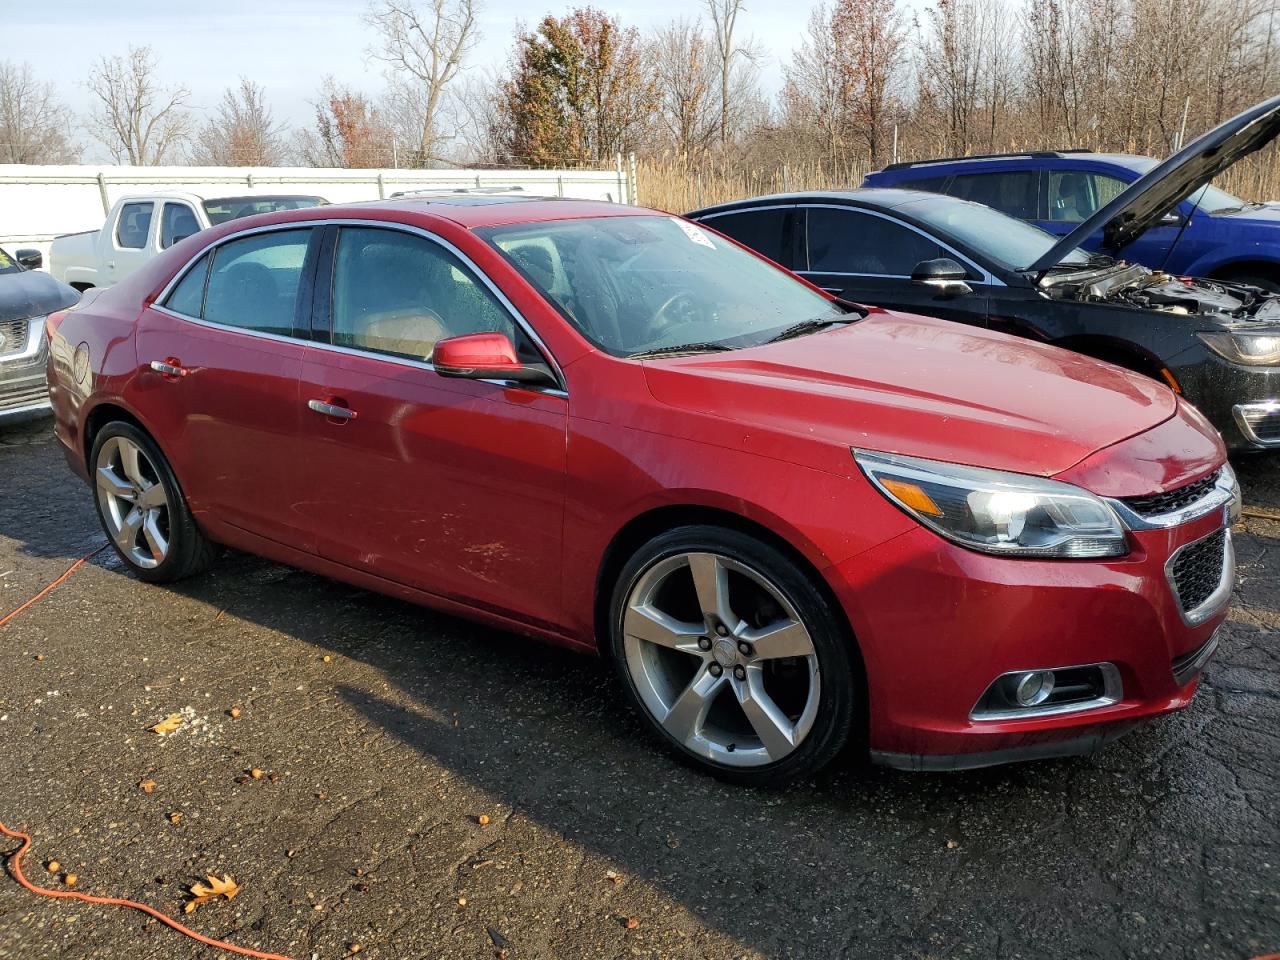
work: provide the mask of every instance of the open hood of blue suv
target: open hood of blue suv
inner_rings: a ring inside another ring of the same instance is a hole
[[[1054,267],[1088,238],[1099,231],[1103,234],[1102,248],[1115,254],[1139,236],[1179,203],[1240,159],[1267,146],[1280,132],[1280,97],[1273,97],[1239,114],[1205,134],[1143,175],[1064,237],[1028,269],[1040,274]]]

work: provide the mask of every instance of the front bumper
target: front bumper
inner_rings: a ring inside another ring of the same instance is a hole
[[[1130,532],[1131,554],[1111,561],[1048,561],[994,557],[965,550],[920,527],[836,567],[833,582],[858,638],[866,667],[869,695],[869,743],[873,759],[905,769],[958,769],[1039,757],[1077,754],[1098,748],[1144,720],[1187,706],[1195,693],[1200,669],[1213,651],[1211,639],[1226,616],[1234,570],[1228,533],[1223,558],[1224,590],[1188,618],[1166,574],[1166,565],[1179,551],[1224,529],[1225,508],[1177,526]],[[1033,716],[974,719],[974,708],[998,676],[1014,672],[1057,669],[1090,664],[1112,664],[1120,682],[1120,694],[1091,708]]]
[[[1174,367],[1173,372],[1186,398],[1194,404],[1221,433],[1228,448],[1234,450],[1280,449],[1280,367],[1248,366],[1230,362],[1205,349],[1197,362]]]
[[[6,341],[6,349],[0,351],[0,420],[42,412],[50,407],[46,381],[47,341],[43,316],[26,321],[25,341],[15,349]]]

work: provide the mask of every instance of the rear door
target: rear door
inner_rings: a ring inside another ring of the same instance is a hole
[[[452,246],[434,235],[380,226],[346,225],[331,230],[317,287],[316,342],[305,351],[298,408],[302,411],[302,507],[312,522],[320,555],[354,568],[443,597],[550,626],[560,623],[560,552],[563,523],[568,401],[564,391],[507,383],[444,378],[434,372],[429,359],[436,340],[479,331],[499,331],[511,337],[521,355],[532,361],[544,358],[506,300]]]
[[[931,315],[971,323],[986,322],[991,278],[961,255],[920,230],[880,212],[842,206],[813,204],[803,207],[803,245],[799,273],[814,284],[846,300]],[[965,267],[972,293],[944,298],[928,287],[913,284],[910,276],[919,262],[948,257]]]
[[[318,228],[291,228],[260,231],[224,242],[198,259],[160,301],[143,312],[136,333],[140,366],[138,407],[166,441],[166,449],[195,513],[205,513],[261,536],[302,549],[314,548],[310,518],[297,505],[302,470],[297,437],[301,416],[298,382],[310,309]]]

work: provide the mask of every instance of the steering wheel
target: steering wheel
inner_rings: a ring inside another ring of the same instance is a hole
[[[705,311],[688,291],[677,291],[670,296],[658,307],[648,325],[650,334],[668,333],[706,320]]]

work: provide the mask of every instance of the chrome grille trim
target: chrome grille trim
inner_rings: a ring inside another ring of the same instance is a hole
[[[1266,401],[1234,405],[1233,415],[1241,431],[1250,442],[1261,447],[1271,447],[1280,446],[1280,399]]]
[[[1235,583],[1236,564],[1231,532],[1229,528],[1224,527],[1179,548],[1170,556],[1165,565],[1166,578],[1185,624],[1189,626],[1198,626],[1222,610],[1230,600]],[[1205,541],[1221,536],[1223,540],[1220,574],[1218,584],[1205,599],[1190,609],[1186,608],[1180,595],[1175,569],[1179,559],[1190,550],[1203,546]]]
[[[1215,482],[1203,496],[1191,503],[1165,513],[1153,514],[1144,514],[1135,509],[1128,500],[1150,501],[1159,495],[1125,498],[1113,497],[1104,499],[1114,509],[1128,529],[1135,531],[1176,527],[1225,508],[1226,523],[1233,523],[1238,516],[1241,506],[1240,488],[1234,472],[1229,464],[1224,464],[1217,474]]]

